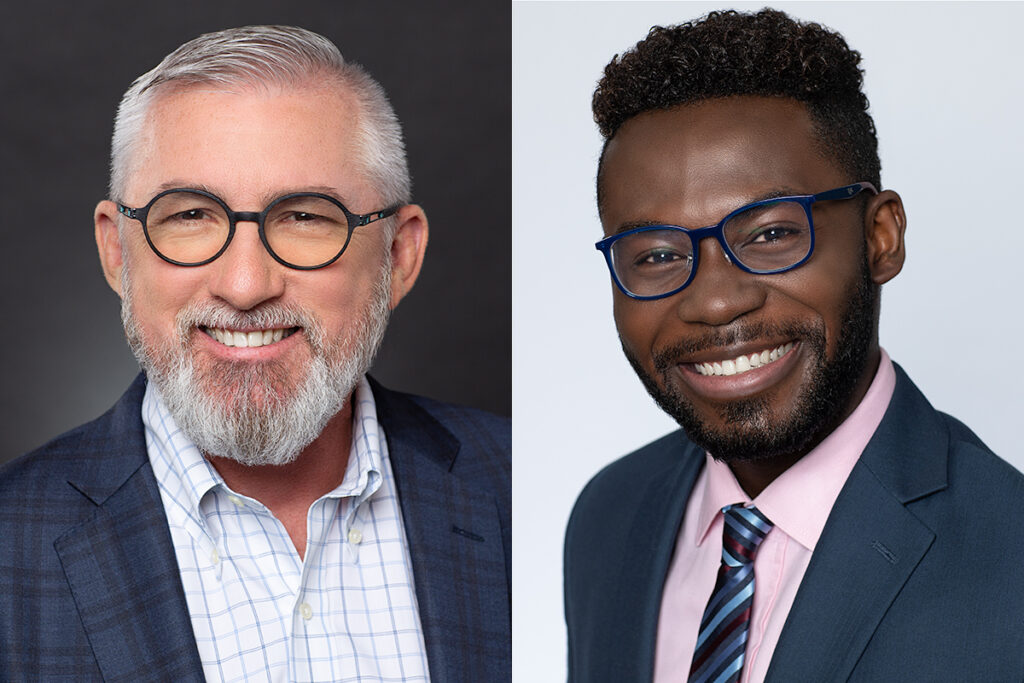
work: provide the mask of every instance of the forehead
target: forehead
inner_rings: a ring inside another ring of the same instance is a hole
[[[358,154],[357,107],[338,87],[279,87],[225,91],[212,84],[198,84],[159,93],[148,107],[129,184],[129,194],[150,195],[160,187],[172,184],[207,187],[230,202],[235,198],[250,198],[254,193],[330,186],[347,195],[363,193],[356,164]]]
[[[626,122],[607,146],[602,168],[602,221],[608,234],[628,222],[657,221],[699,227],[715,223],[730,211],[746,203],[777,193],[809,194],[840,186],[846,178],[833,161],[825,157],[806,106],[790,99],[743,96],[706,101],[665,110],[646,112]]]

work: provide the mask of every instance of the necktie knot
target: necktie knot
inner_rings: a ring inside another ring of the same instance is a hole
[[[737,567],[752,563],[758,548],[773,525],[756,507],[745,507],[741,504],[734,504],[722,508],[724,517],[722,563],[730,567]]]

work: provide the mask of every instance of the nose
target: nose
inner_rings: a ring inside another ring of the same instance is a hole
[[[212,269],[209,284],[210,294],[223,300],[238,310],[249,310],[264,302],[282,296],[284,287],[284,267],[275,261],[260,241],[257,222],[246,220],[238,220],[230,245],[221,256],[207,266]]]
[[[743,271],[730,262],[720,243],[712,237],[706,237],[700,242],[698,265],[694,278],[686,288],[674,297],[678,300],[677,313],[684,322],[717,326],[726,325],[748,313],[757,310],[764,304],[767,293],[757,277]]]

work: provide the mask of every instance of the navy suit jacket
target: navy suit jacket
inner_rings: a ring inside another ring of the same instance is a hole
[[[145,384],[141,375],[116,405],[102,417],[72,431],[0,470],[0,681],[203,681],[203,674],[160,495],[147,455],[140,413]],[[488,414],[390,391],[373,384],[379,419],[385,431],[409,544],[430,673],[433,681],[510,681],[510,626],[511,556],[509,420]]]
[[[895,392],[884,418],[846,482],[828,518],[775,649],[766,680],[780,683],[850,681],[1024,681],[1024,476],[991,453],[972,432],[956,420],[934,410],[899,367]],[[662,590],[686,504],[704,461],[704,452],[677,431],[614,463],[595,476],[579,497],[567,529],[565,553],[565,604],[569,638],[570,681],[588,682],[651,681]]]

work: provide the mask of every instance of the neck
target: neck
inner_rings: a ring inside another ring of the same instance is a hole
[[[351,446],[352,418],[352,402],[350,397],[341,411],[332,418],[318,437],[304,449],[293,462],[285,465],[245,466],[235,461],[215,456],[206,456],[231,490],[254,499],[266,506],[285,526],[300,556],[303,557],[306,543],[306,516],[312,503],[342,483],[346,470]]]

